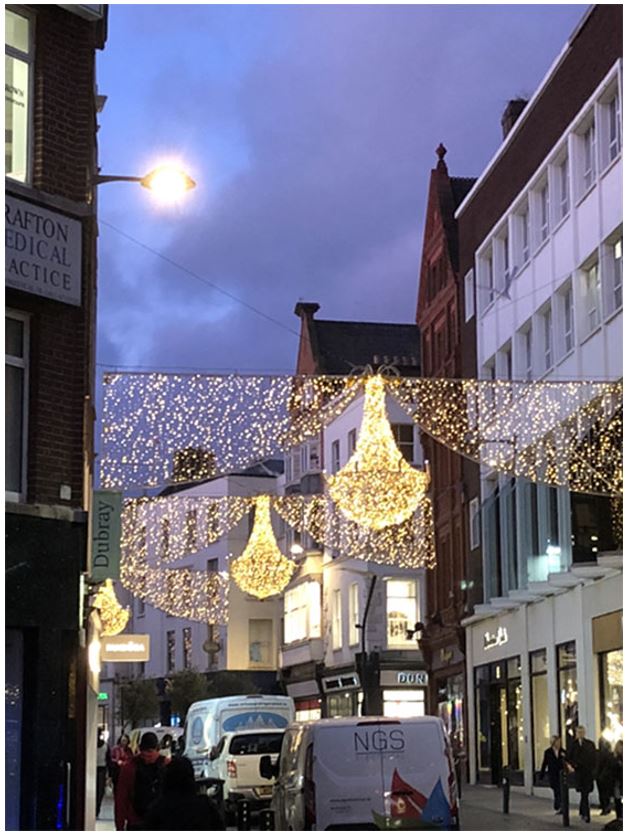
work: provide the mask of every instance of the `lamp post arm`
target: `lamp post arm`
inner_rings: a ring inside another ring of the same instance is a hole
[[[102,175],[98,174],[93,177],[93,185],[99,185],[104,183],[117,182],[136,182],[141,183],[144,178],[137,176]]]

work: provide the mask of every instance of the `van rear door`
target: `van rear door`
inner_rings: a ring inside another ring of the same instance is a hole
[[[271,798],[273,790],[273,780],[266,779],[261,776],[259,770],[260,758],[265,755],[271,755],[273,763],[278,759],[284,733],[280,731],[246,733],[235,735],[231,738],[225,758],[233,763],[232,773],[235,774],[232,786],[235,791],[251,789],[257,798]]]

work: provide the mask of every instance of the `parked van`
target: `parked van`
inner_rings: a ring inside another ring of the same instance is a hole
[[[276,776],[272,802],[276,830],[402,830],[429,829],[459,830],[456,781],[450,747],[442,721],[432,716],[404,719],[373,717],[350,717],[290,724],[284,735],[279,761],[275,769],[269,756],[260,759],[260,774],[265,777]]]
[[[295,717],[294,701],[290,697],[279,695],[244,695],[218,698],[195,702],[189,708],[185,725],[185,748],[184,755],[192,761],[197,779],[210,778],[214,776],[210,758],[210,750],[217,745],[224,734],[231,732],[243,732],[247,730],[284,730]]]
[[[209,770],[211,777],[223,781],[222,793],[228,815],[234,813],[239,799],[246,799],[253,807],[268,806],[271,800],[273,791],[273,779],[261,777],[259,770],[260,758],[265,755],[270,755],[273,765],[278,761],[284,730],[261,729],[230,732],[222,736],[216,747],[212,747],[209,756],[210,761]]]

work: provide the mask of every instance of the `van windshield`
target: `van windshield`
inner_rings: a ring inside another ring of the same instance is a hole
[[[258,734],[237,735],[233,737],[230,743],[229,752],[232,755],[261,755],[278,754],[280,751],[283,733],[260,733]]]

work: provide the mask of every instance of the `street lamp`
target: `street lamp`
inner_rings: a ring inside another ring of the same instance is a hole
[[[162,202],[175,202],[183,197],[185,193],[196,186],[195,181],[181,168],[172,164],[164,164],[157,167],[142,177],[138,176],[106,175],[96,174],[93,180],[93,185],[115,182],[131,182],[138,183],[149,190]]]

